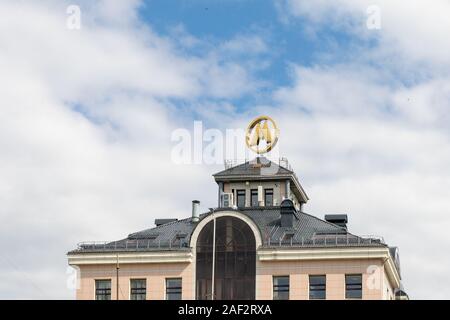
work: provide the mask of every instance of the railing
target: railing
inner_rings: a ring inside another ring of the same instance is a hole
[[[238,158],[234,159],[225,159],[224,162],[225,169],[228,169],[236,166],[251,161],[247,158],[243,159],[244,158],[236,159]],[[278,165],[287,169],[291,171],[293,171],[293,169],[288,160],[286,157],[281,157],[279,158],[278,159]],[[268,159],[271,160],[276,161],[272,159]]]
[[[228,169],[234,167],[238,165],[243,164],[249,161],[248,159],[225,159],[224,161],[224,165],[225,169]]]
[[[282,246],[302,247],[347,246],[355,246],[376,245],[385,244],[383,237],[373,236],[335,235],[319,235],[311,238],[291,239],[287,240],[266,238],[264,244],[271,247]],[[165,240],[163,241],[151,239],[129,239],[113,242],[82,242],[78,244],[78,251],[139,251],[163,249],[174,250],[186,248],[188,247],[188,243],[186,239]]]
[[[266,245],[271,247],[280,246],[305,247],[312,247],[335,246],[348,246],[381,245],[385,244],[383,237],[373,236],[365,236],[343,235],[318,235],[311,238],[306,238],[296,239],[290,238],[292,239],[285,240],[281,238],[280,239],[266,238]]]
[[[278,165],[287,169],[291,171],[294,171],[287,158],[286,157],[283,157],[279,158],[279,160]]]
[[[168,240],[141,239],[129,239],[125,240],[109,242],[106,241],[102,242],[82,242],[77,245],[77,250],[88,251],[102,251],[141,250],[162,249],[160,248],[169,249],[178,249],[187,247],[187,243],[184,239]]]

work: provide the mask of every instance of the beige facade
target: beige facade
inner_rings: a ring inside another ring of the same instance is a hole
[[[273,288],[272,280],[273,276],[280,276],[289,275],[290,281],[289,300],[309,300],[309,275],[326,275],[326,300],[342,300],[346,299],[345,292],[345,274],[362,274],[363,285],[362,294],[362,299],[367,300],[393,299],[393,296],[383,296],[382,288],[383,284],[384,276],[380,277],[375,284],[368,279],[374,275],[367,273],[369,269],[375,267],[379,268],[382,275],[384,272],[381,260],[356,260],[326,261],[322,260],[298,262],[299,261],[290,261],[282,262],[276,261],[259,263],[257,270],[257,299],[272,300]]]
[[[263,194],[260,196],[262,200],[259,205],[262,207],[266,206],[264,198],[264,190],[269,189],[273,189],[273,206],[279,206],[283,199],[290,198],[294,203],[295,206],[299,211],[301,206],[301,202],[290,188],[289,184],[287,185],[286,181],[251,181],[238,182],[227,182],[223,184],[223,193],[233,193],[233,205],[237,205],[236,194],[236,190],[245,190],[245,207],[251,207],[251,190],[262,190]]]
[[[130,279],[146,279],[146,295],[148,300],[164,300],[166,291],[165,282],[166,278],[182,278],[182,298],[187,300],[194,299],[193,293],[194,275],[192,268],[192,264],[188,263],[145,263],[141,264],[125,264],[119,265],[119,300],[130,300]],[[92,265],[84,265],[79,268],[79,287],[76,292],[76,299],[81,300],[95,300],[95,280],[111,279],[111,300],[117,300],[117,289],[117,277],[116,264],[94,264]]]
[[[254,182],[249,181],[245,182],[236,182],[224,183],[224,193],[233,193],[234,197],[234,203],[236,206],[236,190],[245,190],[246,194],[245,200],[245,207],[251,207],[251,198],[250,194],[251,190],[258,190],[258,188],[262,188],[262,190],[269,189],[267,188],[273,189],[273,205],[278,206],[285,197],[285,184],[282,182],[273,182],[269,181],[265,182]],[[264,199],[264,195],[260,195],[262,199],[261,206],[265,206]],[[297,199],[294,196],[293,199],[298,203]]]
[[[342,259],[316,260],[261,261],[260,254],[256,266],[256,300],[271,300],[273,296],[273,276],[289,276],[289,300],[309,300],[309,275],[326,275],[326,300],[340,300],[345,299],[345,274],[362,274],[362,299],[373,300],[390,300],[394,299],[393,289],[397,286],[394,279],[390,280],[390,277],[381,258]],[[166,293],[165,282],[167,278],[182,278],[182,299],[189,300],[195,299],[195,276],[194,263],[190,262],[184,263],[145,263],[121,264],[119,259],[119,300],[126,300],[130,299],[130,279],[146,279],[146,295],[148,300],[164,300]],[[96,264],[92,260],[87,264],[79,265],[79,287],[76,293],[76,298],[80,300],[95,300],[95,280],[111,279],[111,299],[117,299],[116,290],[116,264]]]

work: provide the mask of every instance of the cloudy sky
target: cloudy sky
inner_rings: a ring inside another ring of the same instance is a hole
[[[151,227],[155,218],[189,216],[191,199],[201,199],[203,210],[216,205],[216,190],[211,174],[222,169],[219,165],[178,165],[173,162],[171,134],[177,127],[192,130],[194,120],[203,121],[204,128],[243,128],[254,116],[270,114],[281,127],[280,154],[289,158],[310,198],[304,210],[320,217],[327,213],[348,213],[350,230],[355,233],[381,235],[391,245],[399,246],[405,288],[413,299],[450,298],[450,257],[447,253],[450,246],[450,115],[450,1],[356,0],[272,0],[169,0],[161,1],[117,0],[43,1],[0,0],[0,234],[0,298],[73,299],[75,293],[67,287],[67,251],[75,248],[78,242],[120,239],[132,232]],[[81,30],[67,28],[67,7],[74,4],[81,8]],[[371,4],[381,11],[380,30],[366,27]]]

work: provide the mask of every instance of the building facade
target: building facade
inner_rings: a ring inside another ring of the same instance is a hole
[[[202,214],[198,213],[199,201],[192,201],[192,215],[185,219],[156,219],[155,227],[131,234],[125,239],[104,243],[81,243],[78,248],[68,253],[68,263],[79,270],[79,287],[76,294],[77,299],[163,300],[182,299],[252,300],[269,299],[288,299],[297,300],[320,299],[382,299],[391,300],[408,298],[402,288],[399,257],[397,248],[388,246],[381,238],[358,236],[347,231],[347,215],[327,215],[322,219],[304,212],[304,206],[309,200],[296,175],[285,162],[274,163],[262,157],[231,167],[213,176],[218,186],[218,207]]]

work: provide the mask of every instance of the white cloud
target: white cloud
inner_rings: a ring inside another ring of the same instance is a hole
[[[376,70],[367,69],[362,71],[361,66],[358,71],[354,70],[352,65],[344,65],[331,68],[323,67],[316,67],[308,68],[297,66],[293,66],[293,71],[294,81],[302,84],[297,86],[282,88],[275,92],[275,99],[283,104],[301,108],[307,112],[339,115],[343,117],[357,113],[362,116],[371,117],[383,114],[386,108],[388,102],[390,89],[388,85],[379,84],[375,78],[377,74]]]
[[[300,18],[310,28],[308,32],[325,31],[337,31],[352,39],[368,40],[351,44],[348,51],[335,53],[338,64],[318,65],[311,67],[293,66],[293,85],[275,91],[274,99],[284,112],[281,126],[288,129],[286,136],[297,141],[296,145],[284,145],[284,152],[294,159],[311,198],[309,209],[314,213],[343,212],[350,214],[350,230],[359,233],[373,233],[383,235],[388,243],[400,247],[405,287],[412,298],[447,298],[450,294],[446,271],[450,261],[445,253],[450,242],[446,229],[450,219],[446,213],[449,207],[448,192],[450,176],[447,166],[450,161],[449,128],[450,92],[450,45],[447,32],[450,28],[450,1],[438,0],[431,3],[420,1],[358,1],[354,0],[318,1],[289,0],[279,2],[280,12],[285,21]],[[381,10],[381,30],[371,31],[366,28],[366,10],[369,5],[378,5]]]
[[[428,67],[433,67],[433,72],[443,71],[438,67],[442,64],[450,65],[450,45],[447,32],[450,28],[450,21],[448,17],[450,10],[450,3],[445,0],[435,0],[431,6],[429,2],[417,0],[408,1],[396,0],[382,0],[374,2],[369,0],[340,0],[334,1],[320,0],[316,1],[298,0],[280,0],[281,13],[285,19],[300,17],[308,20],[310,28],[346,31],[355,36],[368,39],[375,38],[380,41],[378,50],[383,53],[380,57],[383,63],[389,63],[388,59],[394,57],[397,62],[409,63],[410,62],[419,63]],[[381,30],[368,30],[366,26],[367,14],[366,9],[373,4],[381,9]]]
[[[319,215],[335,211],[349,213],[351,232],[381,234],[390,244],[399,246],[407,291],[415,298],[444,298],[450,295],[445,271],[450,262],[445,255],[449,242],[446,232],[448,203],[450,149],[448,141],[449,78],[450,58],[446,32],[448,28],[448,2],[437,0],[431,9],[426,2],[381,1],[382,29],[374,36],[379,40],[375,46],[357,47],[352,59],[336,65],[292,66],[292,85],[276,89],[269,105],[242,111],[226,100],[230,97],[240,97],[260,89],[262,81],[253,77],[251,65],[233,58],[250,50],[250,56],[267,52],[267,44],[259,37],[238,36],[218,45],[218,51],[180,28],[175,31],[183,35],[182,40],[162,37],[140,22],[135,12],[141,1],[82,1],[83,27],[81,31],[68,31],[65,26],[67,2],[49,1],[1,2],[0,37],[0,199],[0,241],[9,244],[0,257],[0,298],[73,298],[73,293],[66,289],[66,253],[80,240],[116,239],[152,224],[156,217],[189,216],[190,199],[199,198],[205,208],[215,205],[216,195],[210,174],[220,168],[176,166],[170,163],[170,133],[173,128],[191,125],[193,116],[217,127],[243,128],[248,118],[260,111],[270,112],[281,126],[281,153],[291,160],[311,199],[307,211]],[[307,18],[313,28],[336,28],[368,40],[374,37],[365,27],[365,2],[342,0],[337,2],[290,0],[290,17]],[[178,46],[206,49],[204,54],[188,54]],[[173,99],[181,99],[186,105],[183,109],[173,105]],[[177,181],[165,184],[166,177]]]
[[[171,99],[183,99],[187,106],[194,104],[197,97],[210,98],[246,94],[251,86],[252,78],[248,70],[231,60],[222,61],[207,52],[202,56],[185,55],[171,40],[157,35],[136,18],[135,10],[140,3],[119,1],[81,2],[82,26],[80,32],[66,29],[66,8],[69,2],[39,1],[1,2],[0,37],[0,91],[2,98],[0,109],[0,218],[0,241],[6,245],[0,260],[0,298],[73,298],[75,294],[66,288],[66,252],[74,248],[77,241],[119,239],[127,234],[153,225],[153,219],[160,217],[184,217],[190,214],[190,200],[200,198],[206,208],[215,204],[216,192],[211,188],[213,168],[176,166],[170,162],[170,132],[183,122],[178,116],[184,111],[170,103]],[[172,184],[165,181],[175,177],[177,181]]]
[[[403,270],[404,282],[409,293],[413,298],[444,298],[450,296],[443,266],[449,266],[450,260],[443,254],[450,243],[445,230],[450,221],[446,214],[449,203],[447,191],[450,185],[450,175],[447,169],[450,158],[449,134],[448,129],[449,121],[445,111],[450,109],[450,102],[448,90],[449,81],[440,77],[410,86],[394,86],[383,72],[350,62],[343,65],[305,68],[295,66],[292,86],[279,89],[274,95],[280,109],[271,111],[278,114],[283,137],[282,153],[292,159],[311,199],[306,209],[315,214],[341,212],[350,214],[350,231],[361,234],[375,234],[383,236],[388,243],[400,247]],[[442,281],[435,281],[438,276]]]
[[[266,52],[268,48],[265,42],[261,37],[255,35],[249,34],[251,35],[241,35],[234,38],[228,41],[223,44],[222,49],[234,53],[240,54],[244,53],[247,54],[249,53],[258,54]]]

